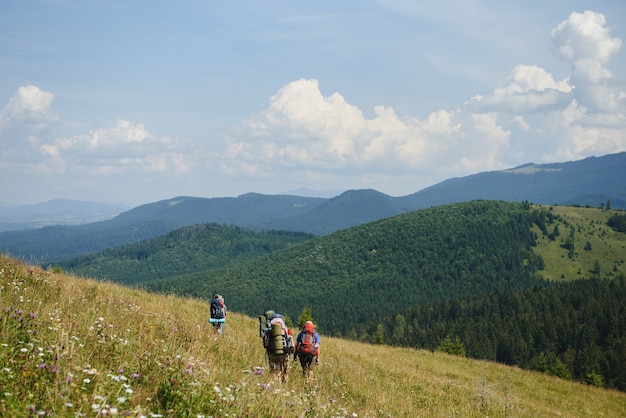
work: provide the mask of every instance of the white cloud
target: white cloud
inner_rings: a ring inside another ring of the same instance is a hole
[[[601,66],[607,63],[611,57],[619,51],[622,43],[621,39],[611,38],[610,31],[606,26],[606,20],[604,14],[589,11],[582,13],[573,12],[568,18],[552,30],[551,37],[560,55],[572,63],[575,69],[585,71],[592,81],[611,74],[607,71],[601,70]]]
[[[75,171],[98,174],[119,174],[147,171],[151,171],[176,175],[188,172],[194,153],[187,140],[153,136],[143,124],[136,124],[119,118],[112,126],[93,130],[85,134],[56,139],[52,143],[42,146],[42,152],[53,159],[54,167]],[[189,151],[189,159],[185,155],[185,150]]]
[[[452,114],[445,111],[433,112],[424,122],[411,118],[400,119],[392,108],[381,106],[375,107],[375,118],[366,119],[361,110],[349,103],[337,92],[325,97],[320,92],[318,80],[302,79],[287,84],[272,97],[267,108],[249,119],[239,140],[231,140],[227,153],[230,158],[244,160],[247,164],[259,167],[274,165],[297,168],[302,170],[314,168],[338,173],[347,168],[388,172],[401,172],[429,164],[433,157],[445,152],[449,148],[451,136],[460,128],[453,123]]]
[[[552,40],[560,56],[572,64],[572,81],[575,86],[575,98],[592,112],[616,111],[620,106],[623,112],[625,106],[624,91],[617,91],[612,81],[612,73],[605,67],[611,57],[618,53],[622,44],[622,40],[610,37],[610,30],[606,25],[605,15],[591,11],[586,11],[582,13],[573,13],[565,20],[552,30],[551,35]]]
[[[477,109],[485,109],[505,111],[520,113],[539,110],[562,103],[569,98],[568,94],[573,90],[567,79],[560,81],[555,81],[552,75],[542,68],[531,65],[518,65],[511,72],[507,85],[497,88],[488,96],[475,96],[468,104]]]
[[[16,94],[11,97],[0,113],[0,142],[3,146],[0,150],[1,163],[0,168],[14,172],[28,170],[33,175],[37,173],[44,175],[70,173],[79,176],[113,175],[118,176],[130,175],[134,173],[151,172],[165,173],[176,175],[188,173],[193,165],[197,152],[188,141],[180,138],[154,137],[143,124],[138,124],[119,118],[110,127],[94,129],[84,134],[56,137],[52,133],[60,120],[52,106],[54,95],[31,85],[19,88]]]
[[[17,93],[12,97],[0,113],[1,117],[5,124],[12,123],[39,124],[53,121],[58,118],[52,111],[51,106],[55,96],[52,93],[44,91],[33,85],[27,85],[19,88]]]
[[[142,83],[127,74],[134,66],[117,66],[123,79],[150,88],[149,92],[110,78],[115,90],[104,92],[90,86],[93,76],[72,88],[86,92],[84,96],[47,77],[45,85],[54,85],[63,105],[88,107],[90,115],[71,116],[81,121],[60,119],[54,108],[55,95],[34,85],[20,87],[0,110],[0,176],[6,178],[15,173],[32,177],[35,186],[44,178],[62,190],[70,183],[79,191],[89,182],[95,191],[107,182],[112,190],[119,182],[143,178],[143,183],[168,196],[184,189],[197,194],[224,194],[250,191],[271,192],[305,187],[327,189],[372,187],[388,193],[412,192],[446,178],[509,167],[523,163],[568,160],[626,150],[626,94],[622,80],[610,73],[610,61],[620,51],[622,40],[612,36],[604,15],[589,11],[554,17],[556,6],[539,21],[546,45],[552,40],[556,53],[564,62],[556,69],[549,68],[554,56],[526,24],[536,14],[528,9],[490,1],[472,5],[456,0],[447,1],[444,6],[396,0],[379,2],[402,15],[403,26],[388,28],[393,37],[375,35],[339,61],[336,54],[317,55],[325,48],[302,49],[311,61],[285,62],[279,71],[244,73],[249,62],[277,62],[269,50],[257,50],[250,56],[229,47],[228,56],[243,56],[232,76],[246,77],[247,83],[230,79],[231,74],[213,74],[214,62],[199,66],[203,75],[189,73],[189,85],[172,83],[172,91],[161,83],[169,74],[141,72]],[[239,127],[240,131],[224,139],[221,128],[242,118],[235,112],[256,107],[253,101],[259,90],[283,82],[261,111],[250,115]],[[383,10],[379,29],[396,22],[388,11]],[[431,49],[417,42],[427,30],[434,39]],[[84,128],[94,114],[106,121]],[[445,63],[433,74],[427,66],[434,61]],[[142,100],[121,104],[128,93]],[[448,14],[457,5],[470,13]],[[504,17],[523,13],[515,24]],[[411,31],[417,20],[430,24]],[[348,21],[367,38],[355,19]],[[394,58],[398,61],[382,63],[381,57]],[[460,99],[452,90],[465,89]],[[321,91],[327,86],[333,86],[330,95]],[[350,67],[357,61],[363,73]],[[272,50],[282,49],[266,39]],[[411,56],[410,62],[402,63],[402,56]],[[161,187],[169,181],[172,189]]]
[[[502,168],[520,163],[519,159],[541,157],[545,162],[560,158],[583,158],[591,154],[618,152],[626,149],[624,111],[624,92],[618,90],[608,71],[603,67],[619,49],[622,40],[610,38],[603,15],[591,12],[574,13],[552,31],[551,36],[561,55],[572,62],[572,75],[558,81],[549,71],[536,65],[521,64],[514,67],[505,83],[487,94],[475,96],[459,109],[433,111],[425,120],[398,116],[392,107],[375,106],[373,118],[367,119],[359,108],[349,103],[337,92],[324,97],[315,79],[293,81],[284,86],[271,98],[267,108],[249,118],[241,135],[229,141],[228,158],[245,162],[246,170],[271,176],[276,167],[289,168],[292,172],[318,170],[339,175],[349,169],[368,178],[445,170],[450,175]]]
[[[51,127],[57,123],[59,118],[52,108],[54,94],[44,91],[33,85],[27,85],[19,88],[15,95],[9,99],[7,104],[0,111],[0,163],[4,166],[19,164],[34,164],[40,159],[38,149],[41,143],[40,137],[47,135]]]

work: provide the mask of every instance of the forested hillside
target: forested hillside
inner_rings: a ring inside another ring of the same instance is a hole
[[[436,303],[419,305],[362,326],[356,325],[347,336],[358,340],[434,350],[446,346],[452,352],[474,358],[492,360],[596,385],[626,390],[626,284],[626,278],[622,275],[613,280],[595,278],[568,282],[558,282],[519,290],[503,289],[490,294],[442,301]]]
[[[269,308],[296,318],[304,306],[310,307],[324,332],[339,335],[347,328],[417,304],[490,292],[496,289],[529,287],[538,282],[532,273],[541,263],[533,254],[532,247],[535,243],[535,233],[531,230],[534,215],[528,204],[485,201],[477,201],[426,209],[382,220],[310,240],[296,246],[229,267],[144,284],[151,290],[205,298],[216,290],[226,296],[230,308],[255,316]]]
[[[370,342],[448,351],[481,359],[493,360],[598,385],[626,390],[626,359],[622,349],[626,341],[623,268],[626,257],[623,211],[577,207],[545,207],[505,202],[477,201],[422,210],[316,238],[310,235],[276,231],[257,233],[239,228],[206,224],[174,231],[166,236],[64,263],[62,268],[91,277],[105,277],[123,283],[139,283],[151,290],[206,299],[215,290],[225,295],[229,309],[255,316],[270,307],[295,319],[305,307],[310,309],[324,333]],[[160,276],[167,279],[144,282]]]
[[[312,238],[310,234],[283,231],[273,231],[255,232],[244,228],[213,224],[201,224],[174,230],[161,237],[103,251],[56,264],[66,271],[86,277],[105,279],[128,285],[195,272],[200,272],[225,266],[232,263],[237,263],[275,251],[280,250]]]

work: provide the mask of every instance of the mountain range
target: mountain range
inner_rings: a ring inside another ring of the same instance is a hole
[[[109,219],[77,225],[51,225],[38,228],[18,229],[0,210],[0,223],[5,230],[0,235],[0,251],[26,260],[42,263],[65,260],[81,255],[156,237],[178,228],[201,223],[215,223],[239,226],[256,230],[287,230],[323,235],[369,222],[420,209],[451,203],[479,200],[526,201],[533,203],[552,205],[610,206],[615,209],[626,209],[626,152],[598,157],[590,157],[579,161],[545,164],[528,164],[505,170],[484,172],[464,177],[450,179],[406,196],[393,197],[372,189],[350,190],[332,198],[250,193],[235,197],[205,198],[183,196],[142,205],[120,213]],[[38,224],[33,217],[28,223],[24,217],[18,224],[31,226]]]
[[[55,225],[77,225],[109,220],[130,208],[120,204],[110,204],[64,199],[55,199],[50,201],[29,205],[12,206],[0,205],[0,231],[32,229]]]

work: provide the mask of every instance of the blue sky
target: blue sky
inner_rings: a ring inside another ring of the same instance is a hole
[[[445,179],[530,163],[559,162],[626,151],[626,2],[565,0],[510,2],[483,0],[441,0],[437,2],[353,0],[304,2],[264,1],[132,1],[8,0],[0,3],[0,204],[28,204],[59,198],[137,205],[183,195],[203,197],[236,196],[247,192],[304,194],[303,187],[326,197],[348,189],[372,188],[394,196],[408,195]]]

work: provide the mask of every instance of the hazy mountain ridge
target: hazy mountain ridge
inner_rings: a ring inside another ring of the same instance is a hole
[[[64,199],[55,199],[45,202],[31,205],[11,206],[0,206],[0,231],[41,228],[46,226],[59,225],[77,225],[102,221],[111,219],[130,208],[123,205],[110,204]]]
[[[591,157],[580,161],[546,164],[528,164],[507,170],[481,173],[465,177],[450,179],[407,196],[392,197],[373,190],[352,190],[330,199],[285,195],[266,195],[250,193],[233,198],[178,197],[136,207],[109,220],[86,225],[50,227],[26,231],[11,231],[0,233],[0,250],[17,257],[44,262],[63,260],[84,254],[155,237],[180,227],[209,222],[228,224],[254,229],[280,229],[324,235],[343,229],[413,210],[450,203],[482,199],[565,205],[577,204],[598,207],[610,201],[613,208],[626,209],[626,152],[599,157]]]
[[[527,164],[512,169],[480,173],[460,178],[450,179],[400,199],[410,206],[429,206],[475,199],[518,201],[527,201],[540,204],[577,204],[597,207],[611,199],[612,207],[626,210],[626,152],[598,157],[592,157],[573,162],[542,164]],[[595,201],[589,197],[595,196]]]

